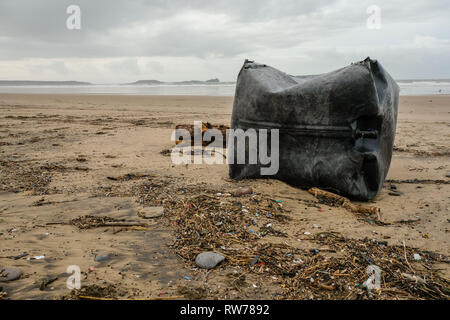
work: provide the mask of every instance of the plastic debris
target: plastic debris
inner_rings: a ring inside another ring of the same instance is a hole
[[[363,200],[373,199],[382,187],[390,165],[395,135],[398,107],[399,86],[377,60],[366,59],[323,75],[305,76],[291,76],[272,67],[246,60],[238,76],[232,115],[231,128],[236,130],[259,129],[279,130],[280,140],[293,142],[280,144],[279,157],[279,168],[272,177],[297,186],[324,186],[338,190],[343,194]],[[249,164],[240,164],[234,163],[229,165],[229,174],[232,179],[257,178],[266,177],[263,163]],[[245,158],[249,156],[250,148],[247,148]],[[231,157],[237,158],[237,149]]]

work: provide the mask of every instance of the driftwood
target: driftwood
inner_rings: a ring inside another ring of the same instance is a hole
[[[212,124],[208,122],[206,123],[202,123],[202,127],[201,131],[202,135],[202,145],[203,147],[207,146],[213,142],[215,141],[204,141],[203,139],[203,135],[207,130],[211,129],[215,129],[219,130],[222,134],[223,138],[223,147],[226,147],[226,130],[230,128],[228,126],[220,125],[212,125]],[[192,147],[194,144],[194,125],[178,125],[177,124],[176,129],[184,129],[188,131],[190,135],[191,139],[190,143]],[[175,142],[177,145],[184,142],[182,137],[178,137],[181,138]]]
[[[317,198],[330,202],[335,205],[338,205],[352,212],[357,213],[372,215],[372,214],[377,215],[379,221],[381,219],[380,212],[380,208],[373,206],[365,206],[354,204],[347,198],[318,188],[311,188],[307,191]]]

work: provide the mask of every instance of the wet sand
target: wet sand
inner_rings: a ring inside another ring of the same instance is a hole
[[[431,265],[435,273],[450,279],[449,256],[450,188],[450,96],[405,96],[400,98],[398,123],[394,154],[385,187],[370,204],[381,208],[382,225],[341,208],[321,204],[308,192],[274,180],[233,181],[228,179],[227,165],[173,165],[169,157],[160,152],[172,147],[171,134],[176,124],[193,124],[194,120],[229,125],[232,107],[232,97],[57,95],[32,95],[0,94],[0,267],[18,268],[24,273],[20,279],[0,284],[6,299],[53,299],[70,298],[71,291],[66,286],[68,265],[80,266],[82,285],[112,291],[102,295],[127,299],[149,299],[169,297],[235,299],[246,298],[271,299],[287,297],[288,283],[283,275],[246,268],[244,281],[230,285],[229,278],[243,270],[234,263],[225,264],[211,271],[197,269],[193,261],[183,260],[183,248],[170,246],[180,237],[173,199],[207,193],[217,201],[231,202],[240,200],[226,195],[240,186],[251,186],[258,197],[278,200],[290,221],[264,219],[255,213],[255,231],[269,221],[272,227],[285,233],[283,237],[270,234],[257,241],[306,250],[319,248],[321,257],[333,256],[333,251],[311,237],[320,233],[334,232],[356,241],[371,240],[407,248],[409,258],[406,262],[417,272],[425,268],[411,256],[415,249],[429,251],[445,258]],[[82,230],[67,222],[84,215],[101,216],[148,224],[145,228],[133,228],[109,226]],[[155,203],[165,207],[164,218],[144,219],[137,214]],[[294,298],[318,298],[308,291],[304,295],[298,294]],[[94,257],[108,254],[106,261],[96,262]],[[16,260],[11,258],[25,252],[29,255]],[[44,280],[58,278],[47,285],[41,286]],[[356,298],[359,292],[340,297]],[[323,297],[336,298],[332,293],[324,293]],[[247,255],[255,254],[249,246]],[[37,261],[34,256],[46,256]],[[401,295],[395,298],[409,298]]]

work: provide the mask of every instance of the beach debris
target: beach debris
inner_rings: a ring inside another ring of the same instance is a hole
[[[56,277],[50,277],[42,280],[39,285],[39,289],[42,291],[44,291],[47,287],[48,285],[52,283],[58,279],[58,277],[54,276]]]
[[[421,283],[424,284],[426,283],[425,279],[422,278],[418,276],[409,274],[407,273],[401,273],[402,276],[409,280],[413,281],[417,283]]]
[[[215,267],[220,263],[225,260],[224,256],[220,254],[212,252],[204,252],[197,255],[197,256],[195,260],[196,265],[201,268],[207,269],[211,269]]]
[[[280,294],[282,299],[390,299],[395,298],[418,299],[446,299],[449,282],[434,271],[433,266],[438,263],[448,263],[448,257],[413,248],[394,245],[380,245],[372,239],[354,239],[346,237],[337,232],[327,231],[309,233],[301,238],[302,242],[274,242],[257,233],[261,229],[252,226],[252,220],[258,212],[258,225],[265,226],[270,223],[281,227],[289,221],[288,206],[281,207],[268,195],[258,193],[248,197],[217,198],[216,194],[224,191],[197,185],[188,186],[179,184],[177,178],[170,179],[146,181],[138,191],[139,199],[143,205],[152,206],[164,205],[165,209],[170,211],[170,215],[164,215],[169,225],[173,225],[176,238],[170,246],[183,261],[187,268],[197,267],[195,260],[200,252],[219,252],[227,258],[222,263],[221,270],[227,271],[231,269],[251,281],[256,277],[277,277],[285,287]],[[415,270],[416,275],[427,279],[429,286],[411,285],[411,281],[401,276],[401,272],[413,274],[404,257],[405,249],[408,258],[419,252],[427,267],[421,271]],[[366,270],[370,264],[384,267],[380,294],[369,296],[369,291],[360,287],[368,278]],[[227,275],[230,282],[229,287],[241,292],[252,285],[231,285],[233,277]],[[318,202],[309,200],[306,205],[316,208]],[[321,251],[315,255],[310,252],[311,247]],[[260,255],[252,268],[251,264],[256,255]],[[327,252],[344,253],[329,256]],[[314,246],[298,246],[303,242]],[[321,285],[336,289],[330,291]],[[249,233],[249,225],[255,231]],[[246,208],[249,212],[242,212],[242,208]],[[315,279],[313,283],[309,282],[311,278]]]
[[[127,174],[115,177],[113,176],[109,176],[105,177],[109,180],[116,181],[127,181],[140,179],[147,178],[149,178],[153,176],[147,173],[129,173]]]
[[[380,289],[381,270],[377,265],[372,264],[367,267],[366,273],[370,276],[369,277],[362,285],[362,287],[364,287],[369,291],[370,291],[374,289]]]
[[[392,184],[390,184],[389,189],[389,190],[388,194],[392,196],[399,196],[403,195],[403,192],[399,191],[396,185]]]
[[[181,286],[177,288],[177,292],[183,295],[186,299],[193,300],[204,299],[208,296],[208,292],[206,288],[202,287]]]
[[[201,141],[202,139],[202,146],[207,146],[213,142],[214,142],[214,140],[210,141],[206,141],[203,139],[203,135],[207,130],[211,129],[215,129],[219,130],[224,138],[223,141],[223,146],[225,149],[226,145],[226,141],[225,137],[227,136],[226,131],[230,127],[223,125],[212,125],[211,123],[207,122],[206,123],[202,122],[201,135],[202,133]],[[190,135],[190,144],[194,146],[194,125],[187,125],[181,124],[183,125],[176,125],[176,129],[183,129],[188,131]],[[182,143],[184,142],[182,137],[179,137],[180,139],[176,141],[177,145]]]
[[[16,256],[10,257],[15,260],[16,260],[20,259],[29,255],[29,254],[25,252],[21,254]]]
[[[4,282],[13,281],[19,279],[22,275],[22,271],[18,269],[12,268],[4,268],[0,269],[0,282]]]
[[[37,255],[39,256],[34,256],[30,258],[33,260],[40,260],[45,259],[45,256],[41,255]]]
[[[165,149],[161,151],[160,154],[164,156],[171,156],[172,150],[170,149]]]
[[[72,300],[76,299],[85,300],[115,300],[127,294],[127,291],[121,287],[115,284],[105,283],[104,287],[96,284],[90,285],[82,286],[79,290],[75,289],[72,290],[69,295],[61,297],[66,300]]]
[[[86,215],[70,220],[68,223],[60,222],[47,223],[47,225],[60,224],[66,224],[75,226],[81,229],[88,229],[102,227],[145,227],[149,226],[145,223],[128,222],[124,219],[117,219],[106,216],[96,216]]]
[[[372,215],[373,214],[377,216],[379,221],[380,219],[381,221],[380,210],[378,207],[372,206],[366,206],[358,205],[351,203],[349,199],[331,192],[319,189],[320,188],[311,188],[307,191],[320,200],[322,203],[334,206],[340,206],[352,212],[356,213],[367,214]]]
[[[387,172],[391,161],[392,147],[395,137],[398,106],[399,87],[377,60],[368,58],[323,75],[319,78],[310,75],[292,76],[264,64],[245,62],[238,76],[231,121],[231,130],[254,130],[258,141],[267,140],[266,130],[279,130],[280,135],[289,137],[292,143],[280,144],[278,153],[276,170],[269,170],[271,177],[298,186],[307,184],[311,187],[325,186],[355,198],[366,201],[374,198],[381,188]],[[235,162],[229,164],[229,178],[240,180],[246,178],[266,178],[265,170],[271,159],[267,158],[267,162],[257,161],[243,164]],[[374,82],[384,84],[383,88],[375,92],[364,83]],[[241,155],[248,160],[253,154],[254,147],[244,148]],[[345,105],[337,115],[334,111],[334,105]],[[235,147],[232,156],[236,158],[238,151]],[[355,90],[347,90],[349,86]]]
[[[143,209],[137,214],[143,218],[148,219],[156,218],[160,217],[164,215],[164,207],[147,207]]]
[[[420,255],[416,253],[414,255],[413,254],[414,260],[418,261],[422,261],[422,259]]]
[[[103,254],[101,255],[96,256],[98,255],[96,255],[94,259],[95,262],[102,262],[107,261],[111,259],[111,255],[109,254]]]
[[[253,267],[258,261],[260,257],[260,255],[256,255],[252,260],[250,264],[250,267]]]
[[[240,197],[246,195],[252,194],[253,193],[253,189],[250,187],[240,187],[240,188],[236,190],[231,194],[235,197]]]

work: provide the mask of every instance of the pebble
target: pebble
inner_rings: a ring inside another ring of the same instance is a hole
[[[446,175],[447,178],[450,178],[450,172],[447,172]]]
[[[4,282],[16,280],[20,278],[23,272],[17,269],[8,268],[4,268],[0,270],[0,282]]]
[[[149,208],[145,208],[143,213],[143,217],[147,219],[156,218],[162,216],[164,213],[164,208],[162,207],[147,207]]]
[[[195,260],[197,266],[201,268],[207,269],[211,269],[215,267],[220,263],[225,260],[224,256],[220,254],[212,252],[204,252],[197,255],[197,256]]]
[[[95,257],[94,260],[96,262],[100,262],[105,261],[110,259],[110,256],[107,254],[103,254],[105,255],[100,255]]]
[[[249,194],[251,194],[253,193],[253,189],[250,187],[244,187],[236,190],[233,194],[233,196],[238,197]]]

